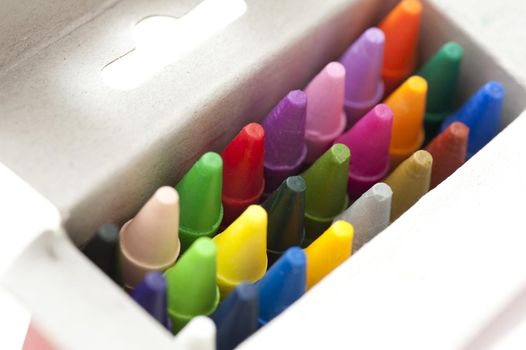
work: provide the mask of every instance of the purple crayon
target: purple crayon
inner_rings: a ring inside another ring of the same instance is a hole
[[[279,102],[265,119],[263,123],[264,133],[265,131],[264,158],[265,192],[270,193],[280,186],[286,178],[299,172],[307,153],[306,145],[304,140],[305,136],[305,130],[307,99],[306,94],[300,90],[295,90],[290,92]]]
[[[385,39],[384,34],[380,29],[374,27],[368,29],[349,47],[340,60],[346,70],[345,89],[345,99],[344,106],[347,119],[347,127],[350,128],[366,113],[379,103],[384,93],[384,84],[381,78],[384,42]]]
[[[352,128],[335,140],[335,143],[345,144],[350,149],[352,156],[348,179],[348,192],[350,201],[358,198],[376,183],[382,180],[388,173],[390,166],[390,161],[389,152],[393,115],[391,110],[386,104],[379,104],[372,109],[355,124]]]

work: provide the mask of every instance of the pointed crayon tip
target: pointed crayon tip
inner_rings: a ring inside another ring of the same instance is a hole
[[[268,213],[267,252],[268,253],[269,265],[272,265],[275,261],[284,251],[293,246],[301,246],[305,237],[304,220],[305,196],[306,187],[304,179],[300,176],[290,176],[282,184],[262,205]]]
[[[168,316],[167,309],[167,286],[166,281],[162,273],[155,271],[146,274],[143,280],[131,293],[131,297],[149,313],[153,317],[170,331],[172,330],[171,320]]]
[[[119,229],[116,225],[110,224],[103,224],[97,231],[94,236],[83,249],[83,253],[109,277],[116,282],[118,281],[118,273],[117,269],[118,261],[117,255],[118,249]]]
[[[222,198],[224,209],[224,215],[222,225],[227,226],[235,219],[251,204],[257,203],[263,192],[264,188],[263,161],[264,163],[264,130],[262,126],[256,123],[250,123],[244,127],[236,137],[230,142],[222,153],[223,162],[223,193]]]
[[[307,290],[311,288],[349,257],[352,255],[352,243],[354,234],[354,230],[352,225],[344,221],[335,221],[327,230],[305,249],[307,260]]]
[[[421,147],[424,140],[424,132],[423,123],[425,111],[427,88],[427,82],[422,78],[418,76],[413,76],[408,79],[396,90],[389,96],[385,102],[391,109],[393,114],[393,121],[390,148],[391,169],[395,167]]]
[[[259,326],[258,322],[259,310],[259,296],[257,288],[252,283],[241,283],[234,290],[221,304],[217,311],[211,317],[217,327],[216,346],[216,350],[228,350],[236,348],[243,341],[258,330]]]
[[[265,158],[264,162],[265,182],[265,191],[269,193],[275,190],[287,177],[297,173],[304,162],[307,152],[305,141],[305,130],[307,99],[306,94],[300,90],[295,90],[288,93],[278,104],[265,119],[263,123],[263,127],[265,132]]]
[[[212,237],[217,231],[222,220],[223,214],[223,209],[221,200],[222,186],[222,159],[216,152],[208,152],[201,157],[184,176],[176,186],[176,189],[180,196],[180,232],[179,232],[183,253],[198,238],[203,236]]]
[[[216,335],[216,328],[214,322],[209,318],[205,316],[196,316],[173,338],[173,349],[198,350],[202,350],[215,349]]]
[[[468,159],[476,153],[482,148],[498,133],[500,122],[505,91],[503,86],[498,82],[494,81],[490,81],[482,87],[453,115],[447,118],[442,124],[441,130],[445,130],[449,125],[455,121],[463,122],[469,129],[469,134],[467,150],[467,157]]]
[[[403,162],[389,175],[385,181],[391,188],[393,192],[391,216],[391,223],[399,217],[419,200],[423,195],[427,193],[430,187],[431,174],[433,159],[430,153],[424,150],[419,150]]]
[[[228,227],[224,231],[213,238],[218,250],[217,257],[217,282],[223,299],[240,283],[244,281],[255,282],[263,276],[267,268],[266,242],[267,228],[267,213],[260,205],[251,205]]]
[[[350,200],[354,201],[372,186],[386,176],[390,168],[390,159],[389,154],[393,117],[391,109],[386,104],[378,104],[362,118],[349,130],[334,141],[346,145],[350,149],[352,156],[348,179],[348,192]]]
[[[327,150],[335,139],[344,131],[346,124],[346,117],[343,109],[344,105],[345,79],[345,69],[342,64],[335,62],[331,62],[310,82],[305,91],[308,102],[307,107],[305,139],[307,146],[307,152],[306,163],[312,163]]]
[[[216,284],[216,263],[217,249],[213,241],[207,237],[202,237],[197,239],[183,255],[179,260],[177,264],[167,270],[164,274],[168,285],[168,313],[171,318],[173,327],[173,332],[176,333],[182,328],[194,317],[198,315],[209,315],[214,312],[219,302],[219,291]]]
[[[180,251],[180,243],[178,235],[179,227],[179,196],[174,188],[167,186],[158,189],[155,193],[141,209],[137,215],[123,226],[119,235],[120,260],[122,271],[122,276],[125,288],[132,289],[141,281],[146,273],[152,271],[163,271],[175,263]]]
[[[402,0],[384,19],[379,26],[385,35],[384,55],[382,77],[384,81],[386,93],[393,91],[402,81],[408,77],[415,68],[416,62],[416,50],[418,42],[422,9],[422,4],[417,0]]]
[[[340,61],[346,69],[345,96],[345,110],[347,118],[347,128],[352,127],[358,120],[381,100],[384,94],[384,86],[381,76],[383,57],[383,51],[385,38],[384,33],[379,29],[374,27],[366,30],[347,50]]]
[[[266,274],[256,285],[259,291],[260,299],[259,321],[261,325],[264,325],[282,312],[297,300],[305,293],[306,287],[306,254],[300,247],[290,247],[276,262],[268,271]]]
[[[354,229],[353,252],[355,252],[386,228],[390,223],[392,191],[388,185],[380,182],[373,186],[359,198],[345,211],[334,219],[334,221],[343,220],[352,224]]]
[[[349,170],[349,164],[351,155],[348,147],[342,144],[335,144],[326,152],[308,169],[302,175],[306,184],[305,223],[306,234],[304,245],[307,245],[317,238],[320,234],[328,228],[335,216],[341,213],[348,206],[347,185],[347,181]]]

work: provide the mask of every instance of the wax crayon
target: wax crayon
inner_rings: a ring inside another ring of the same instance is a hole
[[[167,270],[164,274],[167,281],[168,289],[168,313],[171,319],[174,333],[176,333],[182,328],[194,317],[198,315],[209,315],[214,312],[219,302],[219,290],[216,284],[216,276],[217,268],[216,263],[217,253],[217,249],[213,241],[207,237],[201,237],[196,240],[182,256],[177,264]]]
[[[209,318],[205,316],[196,316],[173,338],[173,349],[196,350],[206,350],[215,349],[216,335],[216,328],[214,322]]]
[[[213,238],[218,250],[217,255],[217,283],[223,300],[238,284],[244,281],[251,282],[255,282],[263,276],[267,268],[266,242],[267,226],[267,213],[260,205],[251,205],[224,231]]]
[[[183,252],[198,238],[203,236],[210,237],[216,234],[223,217],[223,208],[221,200],[222,186],[222,159],[217,153],[209,152],[203,155],[184,176],[176,186],[178,192],[180,197],[180,220],[179,235]]]
[[[468,159],[483,147],[498,133],[504,96],[504,88],[498,81],[490,81],[482,87],[453,115],[449,117],[442,123],[441,130],[445,130],[449,125],[455,121],[463,122],[469,129],[469,134],[467,150],[467,157]]]
[[[231,223],[250,205],[258,202],[263,192],[264,188],[263,161],[264,163],[264,130],[262,126],[256,123],[250,123],[243,128],[240,132],[227,146],[222,154],[223,162],[223,191],[222,198],[224,210],[224,215],[222,225],[224,228]]]
[[[403,162],[389,175],[385,181],[391,188],[393,192],[391,214],[391,222],[395,221],[401,215],[418,201],[422,196],[428,192],[430,185],[431,174],[433,159],[430,153],[424,150],[419,150]]]
[[[445,118],[452,113],[454,102],[456,95],[461,63],[463,56],[463,49],[457,42],[446,42],[431,59],[424,64],[417,74],[425,79],[428,84],[428,90],[426,102],[426,110],[424,122],[426,141],[426,145],[440,130],[440,125]]]
[[[116,225],[110,224],[103,224],[97,231],[94,236],[83,249],[83,253],[109,277],[117,283],[119,282],[118,274],[118,251],[119,229]]]
[[[32,321],[29,325],[24,342],[22,346],[22,350],[56,350],[55,346],[39,332]]]
[[[354,229],[353,252],[355,252],[386,228],[390,223],[392,192],[391,188],[387,184],[380,182],[373,186],[359,198],[346,210],[334,219],[334,221],[343,220],[352,224]]]
[[[384,19],[379,26],[385,35],[384,57],[383,62],[382,76],[385,86],[385,91],[387,95],[392,91],[405,79],[413,72],[416,67],[416,50],[419,36],[422,8],[422,4],[417,0],[402,0]]]
[[[262,205],[268,214],[267,247],[267,254],[270,266],[282,255],[284,251],[293,246],[302,246],[305,235],[304,223],[305,203],[305,195],[306,187],[304,179],[300,176],[290,176],[281,185]]]
[[[424,135],[423,122],[425,111],[427,87],[427,82],[422,78],[418,76],[413,76],[408,79],[396,90],[389,96],[385,102],[391,109],[393,113],[393,122],[390,147],[390,152],[391,168],[395,167],[410,156],[422,146],[424,139]]]
[[[334,217],[341,213],[348,206],[347,185],[347,179],[349,171],[349,164],[351,155],[348,147],[342,144],[335,144],[306,171],[302,175],[306,184],[305,222],[306,237],[305,235],[304,246],[308,245],[330,226]]]
[[[172,330],[172,326],[171,321],[168,315],[167,306],[167,284],[163,274],[157,271],[153,271],[146,274],[143,280],[131,293],[131,297],[149,313],[153,317],[170,331]]]
[[[391,110],[386,104],[378,104],[362,118],[349,130],[334,141],[346,145],[350,149],[352,156],[348,178],[348,184],[347,188],[350,200],[354,201],[372,186],[386,176],[390,168],[390,161],[389,154],[393,117]]]
[[[354,233],[353,226],[345,221],[341,220],[334,223],[319,237],[306,248],[305,252],[307,259],[307,290],[311,288],[349,257],[352,253],[352,244]]]
[[[264,120],[263,125],[265,136],[264,145],[265,143],[264,154],[265,193],[271,193],[289,176],[297,174],[305,159],[307,152],[307,148],[305,142],[305,130],[307,99],[306,94],[300,90],[295,90],[288,93],[269,114]]]
[[[216,350],[232,350],[247,338],[258,330],[259,326],[258,322],[259,310],[259,294],[257,289],[252,283],[240,283],[234,290],[221,304],[214,314],[211,317],[215,324],[217,329],[216,340]]]
[[[330,146],[333,142],[344,130],[346,126],[346,116],[344,110],[345,76],[345,69],[342,64],[335,62],[331,62],[310,82],[305,90],[307,97],[307,103],[306,126],[305,139],[307,146],[306,164],[311,164],[323,154]]]
[[[349,47],[342,57],[340,61],[345,68],[346,73],[345,90],[345,101],[344,103],[347,120],[347,128],[351,127],[381,100],[384,94],[384,85],[381,78],[384,42],[385,38],[384,34],[379,28],[369,28]]]
[[[124,288],[129,290],[134,288],[144,277],[147,272],[154,271],[163,271],[175,263],[180,251],[180,242],[178,237],[179,223],[179,196],[174,188],[167,186],[158,189],[133,219],[129,221],[122,227],[119,236],[120,258]]]
[[[306,290],[306,255],[302,248],[296,247],[290,247],[276,262],[268,271],[262,279],[256,283],[260,295],[259,322],[262,326],[266,324],[283,311],[303,295]]]
[[[466,159],[469,130],[463,123],[457,122],[453,122],[444,131],[434,138],[425,149],[432,155],[433,159],[430,190],[434,188],[458,169],[464,163]]]

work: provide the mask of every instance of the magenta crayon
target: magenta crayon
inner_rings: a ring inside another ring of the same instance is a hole
[[[348,131],[336,139],[335,143],[345,144],[350,149],[352,156],[348,179],[348,192],[350,200],[354,200],[358,198],[376,183],[385,177],[389,171],[390,165],[389,150],[393,117],[391,109],[386,104],[378,104],[362,118]]]
[[[351,127],[383,98],[384,90],[384,85],[381,77],[382,69],[384,41],[385,41],[384,33],[379,28],[369,28],[349,47],[342,57],[340,61],[345,68],[346,73],[345,86],[345,111],[347,118],[347,128]]]
[[[305,91],[307,98],[307,109],[305,139],[307,146],[307,152],[306,163],[311,164],[329,149],[335,139],[344,131],[346,124],[346,118],[344,110],[345,69],[342,64],[335,62],[331,62],[310,82]]]
[[[305,130],[307,99],[306,94],[300,90],[295,90],[288,93],[269,114],[264,120],[263,125],[265,135],[264,146],[264,159],[265,193],[269,194],[279,187],[284,180],[289,176],[297,174],[305,159],[307,152],[305,141]]]

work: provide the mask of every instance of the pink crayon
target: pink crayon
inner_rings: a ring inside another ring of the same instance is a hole
[[[386,104],[378,104],[364,116],[349,130],[335,140],[335,143],[341,143],[346,145],[350,149],[352,159],[349,172],[348,181],[348,192],[350,200],[354,200],[358,198],[376,183],[380,181],[386,176],[390,166],[389,150],[393,117],[391,109]]]
[[[346,69],[345,90],[345,111],[347,118],[347,128],[351,127],[383,98],[384,90],[384,84],[381,77],[383,58],[383,52],[385,37],[383,32],[377,28],[369,28],[347,49],[340,61]]]
[[[307,146],[307,151],[306,164],[312,163],[324,153],[332,144],[335,139],[344,131],[346,124],[346,116],[343,110],[344,100],[345,70],[342,64],[335,62],[331,62],[311,81],[305,90],[307,97],[307,110],[305,139]]]

